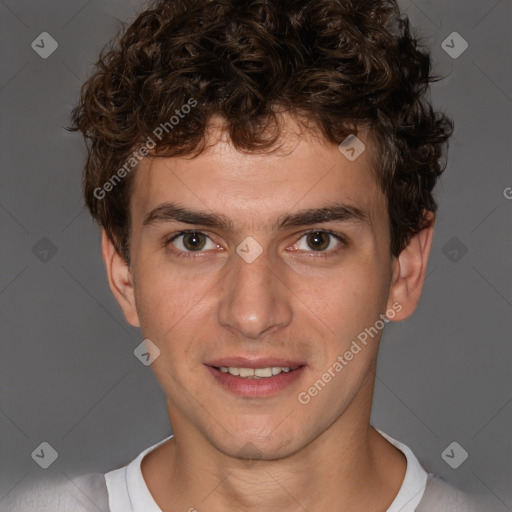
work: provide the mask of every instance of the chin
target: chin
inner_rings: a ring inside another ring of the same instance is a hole
[[[218,449],[227,455],[241,459],[252,460],[274,460],[286,457],[297,451],[300,447],[294,448],[293,443],[297,443],[297,436],[292,434],[289,430],[281,437],[278,435],[269,436],[266,432],[262,434],[255,433],[251,435],[243,431],[237,435],[227,437]]]

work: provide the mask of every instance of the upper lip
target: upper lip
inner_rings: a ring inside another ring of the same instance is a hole
[[[292,368],[305,365],[303,361],[271,357],[257,358],[235,357],[227,357],[209,361],[203,364],[214,367],[227,367],[248,368],[257,369],[255,368],[278,367],[287,367]]]

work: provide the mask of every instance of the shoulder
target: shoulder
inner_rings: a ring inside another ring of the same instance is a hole
[[[109,512],[108,497],[104,474],[100,473],[92,473],[70,478],[62,473],[51,478],[41,479],[36,480],[27,478],[12,488],[4,497],[1,502],[2,512],[99,512]]]
[[[429,474],[423,496],[415,512],[438,512],[442,510],[444,512],[481,512],[488,509],[483,509],[481,504],[478,503],[477,498],[463,492],[453,487],[436,475]]]

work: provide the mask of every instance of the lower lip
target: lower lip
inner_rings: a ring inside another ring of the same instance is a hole
[[[210,366],[206,366],[209,371],[217,381],[227,389],[237,395],[248,397],[265,397],[275,395],[300,378],[306,366],[302,366],[290,372],[281,372],[280,374],[267,378],[253,379],[237,377],[219,370]]]

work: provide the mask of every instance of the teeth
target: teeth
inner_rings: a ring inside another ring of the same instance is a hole
[[[237,368],[237,374],[241,377],[248,377],[256,375],[254,369],[244,368]],[[231,367],[229,370],[230,370],[231,373]]]
[[[220,367],[219,370],[224,373],[230,373],[231,375],[238,376],[244,378],[250,378],[254,379],[267,378],[280,374],[282,372],[289,372],[299,367],[289,368],[291,367],[269,367],[253,369],[252,368]]]
[[[254,375],[260,377],[270,377],[273,375],[272,372],[272,368],[268,367],[267,368],[255,369],[254,371]]]

